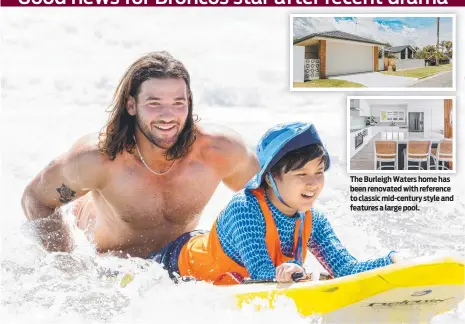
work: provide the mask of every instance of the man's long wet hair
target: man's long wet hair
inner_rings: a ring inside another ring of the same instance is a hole
[[[112,160],[116,159],[117,154],[126,151],[132,154],[135,147],[134,135],[136,123],[136,117],[129,114],[127,110],[127,102],[131,96],[137,101],[137,97],[139,93],[141,84],[146,81],[153,78],[179,78],[185,80],[187,91],[188,113],[183,130],[179,135],[177,140],[173,146],[166,151],[166,158],[169,160],[177,159],[187,155],[196,138],[196,128],[195,123],[197,116],[193,116],[193,98],[190,86],[190,77],[188,72],[182,63],[174,58],[167,52],[162,51],[160,52],[152,52],[140,58],[129,67],[120,81],[115,91],[112,102],[108,111],[110,115],[107,123],[99,134],[99,142],[98,146],[100,151],[108,156]]]
[[[282,174],[291,171],[297,170],[303,167],[310,161],[316,159],[320,159],[320,163],[322,163],[326,171],[329,161],[328,157],[325,152],[324,148],[319,144],[311,144],[295,150],[291,151],[287,153],[272,167],[270,171],[273,177],[274,178],[281,179]],[[268,188],[268,184],[264,180],[260,186],[265,189]]]

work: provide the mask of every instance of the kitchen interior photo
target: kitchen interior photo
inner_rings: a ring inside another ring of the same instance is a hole
[[[349,101],[350,117],[350,139],[349,144],[350,170],[432,170],[442,171],[453,170],[454,145],[453,140],[454,124],[453,115],[453,100],[449,98],[404,98],[400,97],[384,98],[364,98],[350,97]]]

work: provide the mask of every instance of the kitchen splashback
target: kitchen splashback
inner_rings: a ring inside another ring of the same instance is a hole
[[[363,127],[366,125],[365,119],[366,121],[365,117],[355,116],[350,116],[350,127],[351,129]]]

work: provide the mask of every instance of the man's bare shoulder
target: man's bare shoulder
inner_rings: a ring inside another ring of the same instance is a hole
[[[67,153],[69,159],[75,160],[79,160],[81,162],[92,163],[92,166],[96,167],[103,166],[107,165],[110,161],[109,157],[101,152],[99,149],[99,133],[89,133],[77,139],[72,145],[70,149]]]
[[[88,134],[75,140],[68,150],[56,157],[44,168],[40,172],[31,182],[30,187],[36,193],[42,194],[42,199],[47,202],[47,206],[55,206],[58,198],[54,196],[57,188],[64,185],[76,193],[76,198],[93,189],[103,188],[102,187],[110,177],[110,171],[114,169],[107,166],[112,161],[98,150],[98,134]]]
[[[242,189],[247,182],[259,169],[259,165],[253,148],[247,146],[241,135],[230,128],[212,124],[199,126],[198,137],[201,149],[201,155],[207,164],[216,170],[220,176],[224,184],[231,189],[235,191]]]
[[[246,150],[246,144],[242,136],[231,128],[221,125],[210,123],[204,123],[197,125],[197,139],[199,140],[203,153],[214,153],[233,154],[237,150]]]

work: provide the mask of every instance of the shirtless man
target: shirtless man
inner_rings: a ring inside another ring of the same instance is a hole
[[[260,168],[255,154],[248,149],[236,133],[215,127],[206,128],[197,124],[193,114],[193,103],[189,75],[183,64],[165,52],[154,52],[140,58],[126,71],[115,92],[108,123],[99,134],[86,135],[77,141],[70,150],[57,158],[38,174],[25,189],[22,199],[22,205],[26,215],[37,231],[38,236],[45,248],[50,251],[71,251],[74,247],[69,228],[63,219],[60,207],[73,201],[77,224],[95,244],[98,252],[127,256],[145,257],[151,252],[156,251],[183,233],[194,230],[198,224],[200,215],[221,181],[234,192],[241,189]]]

